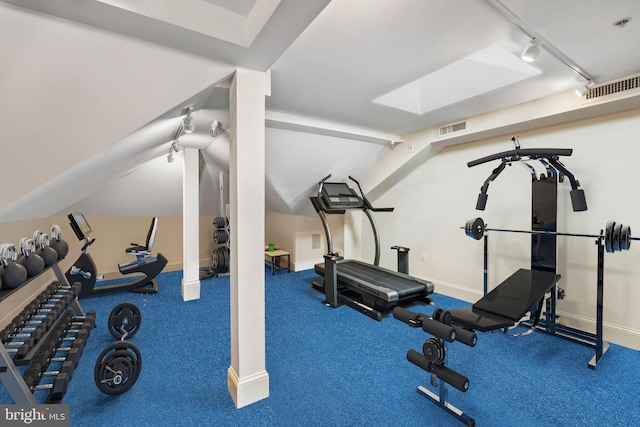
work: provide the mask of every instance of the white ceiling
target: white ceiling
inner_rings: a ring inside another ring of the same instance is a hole
[[[288,163],[306,171],[332,171],[338,176],[347,176],[353,170],[365,172],[384,152],[378,144],[368,148],[362,141],[383,143],[410,133],[448,124],[583,86],[572,66],[598,84],[640,73],[640,57],[637,53],[640,36],[640,1],[636,0],[375,0],[198,0],[139,2],[128,0],[79,1],[75,0],[0,0],[17,6],[112,33],[130,39],[224,63],[262,71],[271,70],[271,96],[267,98],[267,125],[274,130],[267,132],[267,157],[273,165],[267,168],[268,193],[273,196],[275,210],[298,212],[319,176],[304,178],[282,174]],[[227,91],[212,78],[211,87],[201,87],[202,92],[184,93],[183,100],[154,119],[138,122],[139,130],[111,143],[127,158],[136,158],[144,147],[171,143],[171,125],[150,140],[144,128],[178,114],[185,105],[196,104],[202,124],[227,107]],[[543,40],[542,51],[531,72],[508,81],[477,65],[479,52],[496,47],[516,61],[532,36]],[[444,83],[431,89],[420,83],[420,98],[416,100],[414,91],[404,90],[421,105],[413,112],[374,102],[386,94],[425,78],[433,79],[444,74]],[[335,162],[295,146],[313,142],[313,147],[338,147],[341,140],[346,145],[347,162]],[[33,100],[43,114],[61,109],[55,100]],[[128,162],[125,169],[112,175],[125,178],[133,169]],[[633,18],[622,28],[614,27],[613,23],[625,17]],[[91,76],[80,76],[82,85],[95,86]],[[237,25],[225,26],[219,17],[232,17]],[[494,76],[494,82],[477,87],[482,78]],[[8,110],[7,123],[22,119]],[[238,42],[238,28],[250,35]],[[49,127],[49,136],[55,143],[56,129]],[[69,139],[68,131],[61,128],[59,137]],[[219,153],[203,156],[207,160],[220,157]],[[224,170],[224,160],[217,160]],[[12,34],[3,35],[5,42]]]

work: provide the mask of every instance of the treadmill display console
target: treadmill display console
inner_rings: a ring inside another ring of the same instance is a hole
[[[349,187],[346,183],[329,183],[325,182],[323,184],[321,196],[323,201],[328,208],[358,208],[363,206],[363,202],[361,198],[357,196],[354,190]]]

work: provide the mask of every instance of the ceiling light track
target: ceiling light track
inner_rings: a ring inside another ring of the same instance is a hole
[[[586,81],[595,82],[591,75],[576,64],[554,46],[542,38],[499,0],[484,0],[485,3],[492,8],[515,27],[533,41],[535,40],[536,42],[553,56],[567,66],[575,73]]]

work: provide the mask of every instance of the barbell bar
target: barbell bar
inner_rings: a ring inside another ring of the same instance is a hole
[[[504,232],[519,233],[537,235],[548,235],[578,237],[585,237],[598,239],[603,238],[604,242],[605,250],[610,253],[620,251],[629,250],[631,245],[631,240],[640,240],[640,238],[635,238],[631,236],[631,227],[614,221],[608,221],[604,230],[604,234],[595,235],[593,234],[569,233],[539,230],[518,230],[510,229],[488,228],[481,217],[468,220],[463,228],[466,235],[476,240],[480,240],[484,236],[487,231]]]

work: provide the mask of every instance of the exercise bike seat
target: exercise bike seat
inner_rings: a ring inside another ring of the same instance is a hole
[[[139,256],[143,256],[151,254],[152,249],[154,242],[157,228],[158,218],[154,217],[151,222],[149,230],[147,235],[146,242],[145,246],[135,243],[131,243],[132,246],[124,250],[127,254]]]

